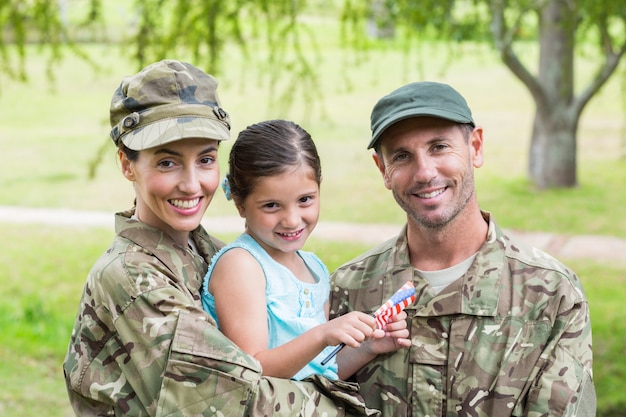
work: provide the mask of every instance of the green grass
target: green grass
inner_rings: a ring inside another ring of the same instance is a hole
[[[112,232],[107,230],[14,225],[0,223],[0,234],[10,245],[4,245],[0,255],[0,280],[2,291],[0,295],[0,350],[0,415],[7,416],[45,415],[51,417],[72,416],[65,390],[61,365],[69,339],[79,300],[88,270],[111,241]]]
[[[626,323],[623,319],[623,298],[626,294],[626,262],[619,265],[610,265],[577,260],[568,260],[568,265],[576,271],[583,283],[589,302],[593,336],[594,368],[595,387],[598,398],[598,417],[623,416],[626,409],[626,401],[624,397],[624,381],[626,377],[626,347],[624,343],[624,336],[626,332]]]

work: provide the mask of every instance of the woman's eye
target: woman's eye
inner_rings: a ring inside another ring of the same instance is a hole
[[[158,166],[165,168],[168,168],[173,166],[174,164],[174,162],[170,160],[161,160],[163,161],[159,161]]]
[[[207,156],[200,159],[200,163],[204,165],[210,165],[214,163],[215,162],[215,158]]]

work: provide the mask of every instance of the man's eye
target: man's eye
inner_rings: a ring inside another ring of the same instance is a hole
[[[396,161],[402,161],[408,159],[408,154],[404,153],[402,153],[394,156],[393,160]]]

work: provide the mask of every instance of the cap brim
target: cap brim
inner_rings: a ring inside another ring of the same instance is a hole
[[[473,120],[458,114],[458,113],[437,109],[411,108],[406,111],[396,114],[391,118],[380,124],[373,134],[367,149],[373,148],[379,140],[383,133],[394,124],[406,119],[417,117],[431,117],[443,119],[458,123],[467,123],[474,124]]]
[[[137,151],[147,149],[183,139],[194,138],[203,138],[216,140],[218,141],[230,139],[230,132],[227,126],[222,122],[211,118],[199,117],[179,117],[177,118],[163,119],[149,124],[128,133],[121,138],[125,146],[132,150]]]

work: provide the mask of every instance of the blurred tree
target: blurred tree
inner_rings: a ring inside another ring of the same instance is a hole
[[[64,51],[68,50],[80,56],[88,62],[89,58],[76,45],[68,32],[67,4],[68,0],[0,0],[0,66],[3,75],[11,79],[25,81],[28,77],[25,69],[26,49],[27,44],[39,45],[41,53],[47,54],[47,63],[46,72],[49,79],[54,79],[54,67],[62,58]],[[77,26],[90,25],[99,17],[100,0],[88,0],[85,16],[77,22]]]
[[[0,38],[0,65],[2,69],[2,73],[11,78],[25,80],[26,72],[24,67],[25,51],[25,45],[30,42],[44,42],[49,45],[50,56],[49,65],[50,69],[59,56],[60,51],[59,47],[64,36],[57,2],[41,2],[37,4],[26,3],[18,0],[1,0],[0,5],[0,26],[2,30]],[[15,48],[11,48],[14,44]]]
[[[284,0],[137,0],[130,2],[118,1],[115,6],[103,0],[0,0],[0,65],[4,75],[12,79],[26,80],[25,61],[28,43],[37,45],[42,53],[48,53],[48,75],[52,79],[54,66],[62,57],[68,45],[72,52],[89,61],[76,41],[109,41],[111,36],[124,42],[125,47],[130,49],[138,70],[150,63],[179,53],[183,56],[191,55],[191,59],[209,73],[220,74],[223,55],[235,44],[247,57],[250,51],[261,43],[268,54],[264,74],[269,80],[270,94],[284,108],[290,106],[296,97],[307,103],[314,103],[320,98],[316,75],[311,64],[317,57],[318,52],[314,35],[307,26],[298,24],[297,19],[308,5],[306,1]],[[115,7],[127,12],[123,35],[107,32],[106,26],[113,18],[110,10]],[[100,32],[93,32],[91,38],[85,39],[85,28],[99,28]]]
[[[536,105],[528,165],[529,178],[539,188],[576,186],[577,134],[580,115],[591,99],[614,73],[626,51],[626,1],[582,0],[342,0],[341,18],[346,44],[360,49],[369,33],[387,37],[400,36],[446,40],[457,42],[482,40],[493,42],[504,64],[527,88]],[[204,62],[206,71],[218,74],[226,42],[236,42],[246,54],[252,39],[263,39],[269,50],[267,71],[271,93],[286,72],[291,75],[279,102],[288,107],[295,98],[311,103],[318,94],[316,75],[310,64],[319,52],[315,47],[314,36],[304,25],[297,25],[297,19],[308,5],[305,0],[137,0],[134,4],[137,16],[133,37],[134,55],[139,67],[161,58],[182,47],[191,52],[196,62]],[[0,62],[4,73],[17,78],[24,78],[24,45],[31,40],[50,47],[49,69],[60,57],[60,46],[63,42],[73,45],[63,20],[67,0],[0,0],[0,26],[4,29],[0,42]],[[588,58],[597,63],[594,75],[582,88],[577,88],[575,80],[575,60]],[[538,46],[538,63],[524,62],[516,51],[517,46],[534,41]],[[88,4],[84,23],[99,22],[104,0],[82,0]],[[7,47],[11,42],[16,45],[17,59],[11,56]],[[336,0],[317,0],[333,7]]]
[[[318,51],[314,35],[307,26],[298,24],[298,20],[308,5],[306,0],[137,0],[138,21],[133,43],[134,56],[140,67],[157,60],[163,59],[182,49],[192,53],[194,63],[201,64],[209,73],[220,74],[222,62],[228,59],[229,49],[235,45],[250,59],[250,49],[256,54],[267,53],[263,74],[269,79],[270,100],[275,99],[275,104],[288,109],[296,98],[306,103],[314,103],[320,98],[316,72],[311,65],[317,58]]]

